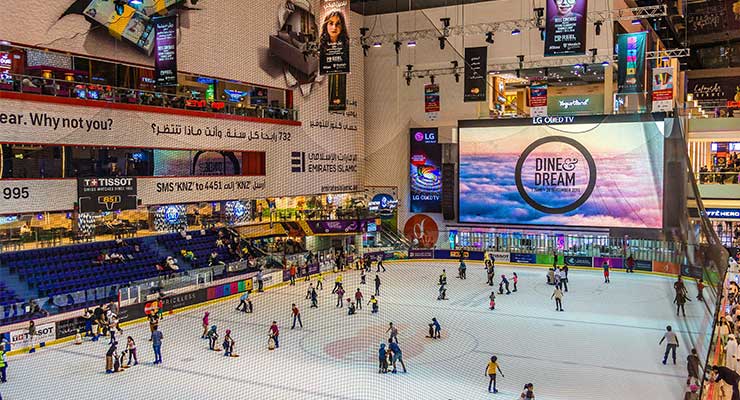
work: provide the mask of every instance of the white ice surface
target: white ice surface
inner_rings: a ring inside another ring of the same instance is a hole
[[[163,364],[155,367],[146,324],[126,328],[123,336],[132,335],[138,343],[140,365],[110,376],[104,373],[107,339],[76,346],[71,343],[42,349],[34,354],[9,358],[8,383],[0,385],[0,392],[4,400],[111,399],[451,399],[517,399],[524,383],[533,382],[537,400],[647,399],[682,399],[690,330],[695,333],[705,317],[705,309],[695,301],[687,304],[687,319],[674,317],[672,278],[613,272],[611,284],[605,284],[600,270],[569,272],[570,290],[564,298],[565,312],[556,312],[544,269],[497,266],[497,275],[519,273],[519,292],[498,296],[496,311],[488,311],[488,296],[493,288],[486,285],[482,264],[469,264],[467,281],[456,279],[457,263],[408,262],[387,264],[388,272],[381,274],[380,313],[373,315],[365,304],[355,317],[335,307],[336,297],[330,293],[334,276],[327,276],[316,310],[304,299],[307,283],[299,282],[296,287],[284,287],[253,296],[255,314],[235,312],[236,301],[225,302],[166,317],[159,326],[164,335]],[[381,375],[377,373],[377,351],[390,321],[400,328],[399,341],[409,373]],[[240,358],[228,358],[207,349],[207,341],[200,339],[202,314],[207,309],[211,314],[211,323],[218,325],[220,333],[231,328]],[[679,333],[678,365],[661,365],[664,346],[657,345],[668,323]],[[499,394],[488,394],[484,371],[490,355],[497,355],[505,377],[499,376]],[[267,351],[267,331],[274,318],[281,328],[280,349]],[[437,301],[437,277],[443,268],[448,269],[448,301]],[[425,339],[431,317],[437,317],[442,326],[443,340]],[[299,304],[305,328],[290,330],[291,302]],[[349,295],[359,286],[359,273],[345,273],[345,287]],[[366,302],[372,292],[373,272],[362,287]],[[695,284],[687,283],[692,299],[695,295]]]

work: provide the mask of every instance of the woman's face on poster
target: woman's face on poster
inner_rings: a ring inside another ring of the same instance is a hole
[[[326,26],[326,30],[330,40],[333,43],[337,42],[341,33],[343,28],[341,20],[338,16],[334,15],[327,20]]]
[[[576,2],[578,0],[555,0],[558,10],[559,15],[564,16],[566,16],[572,13],[574,6],[575,8]]]

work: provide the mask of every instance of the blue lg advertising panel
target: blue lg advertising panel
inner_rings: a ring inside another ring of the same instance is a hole
[[[436,213],[441,212],[441,191],[442,187],[441,172],[441,146],[438,142],[438,133],[437,128],[418,128],[410,130],[410,206],[412,214],[421,212]]]

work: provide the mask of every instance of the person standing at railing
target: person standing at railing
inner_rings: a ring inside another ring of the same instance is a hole
[[[732,387],[732,393],[731,400],[740,400],[740,390],[738,389],[738,385],[740,382],[740,375],[732,369],[725,367],[715,365],[711,368],[715,376],[714,375],[713,381],[716,382],[723,381]]]

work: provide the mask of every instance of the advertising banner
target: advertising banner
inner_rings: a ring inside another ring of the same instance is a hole
[[[329,76],[329,91],[328,89],[329,97],[329,111],[345,111],[347,108],[347,74],[333,74]]]
[[[410,133],[410,209],[412,213],[422,212],[441,213],[441,192],[442,188],[441,173],[441,163],[442,159],[441,146],[438,142],[438,128],[411,128]]]
[[[487,255],[495,261],[498,262],[509,262],[510,260],[510,253],[506,252],[487,252]]]
[[[427,120],[432,121],[436,120],[438,118],[440,110],[440,103],[439,84],[425,84],[424,88],[425,98],[425,116]]]
[[[740,78],[736,77],[720,77],[715,78],[689,79],[686,91],[693,95],[693,99],[702,102],[702,100],[708,100],[712,101],[717,100],[726,101],[729,106],[740,107]]]
[[[425,250],[417,249],[411,249],[408,254],[408,258],[411,259],[434,259],[434,250],[430,249],[423,249]]]
[[[36,326],[36,335],[33,339],[33,343],[37,345],[40,343],[56,339],[56,326],[54,322],[50,323],[40,324]],[[10,332],[10,340],[11,349],[13,350],[26,347],[30,347],[31,342],[28,333],[28,328],[16,330]]]
[[[653,261],[653,266],[652,270],[653,272],[669,274],[674,275],[678,275],[680,271],[679,265],[671,262]]]
[[[434,250],[434,259],[451,259],[455,260],[459,259],[462,253],[464,259],[467,260],[482,261],[484,254],[482,251],[453,250],[452,250]]]
[[[652,270],[652,261],[644,260],[635,260],[634,270],[643,271],[651,272]]]
[[[510,256],[510,262],[514,263],[527,264],[535,264],[536,262],[536,254],[522,253],[511,253]]]
[[[427,248],[434,248],[439,236],[439,229],[437,224],[430,216],[423,214],[416,214],[407,220],[403,229],[404,236],[412,243],[414,247]]]
[[[652,72],[652,112],[667,112],[673,110],[673,92],[674,88],[673,71],[673,67],[667,67],[663,68],[654,68]]]
[[[383,219],[389,219],[393,217],[396,210],[398,206],[398,201],[392,195],[383,193],[379,193],[374,195],[370,202],[368,202],[368,210],[376,213]]]
[[[535,117],[542,117],[548,115],[548,85],[544,82],[532,82],[530,86],[529,95],[530,116]]]
[[[557,226],[582,226],[652,228],[661,228],[663,220],[663,167],[664,125],[662,121],[646,120],[641,122],[630,116],[599,118],[599,124],[587,123],[592,119],[575,117],[549,117],[525,122],[513,120],[484,121],[461,121],[459,125],[459,218],[461,223],[485,223]],[[633,176],[642,176],[646,179],[635,180]],[[557,126],[551,122],[563,122]]]
[[[592,257],[582,256],[565,256],[564,259],[565,265],[571,266],[588,267],[593,267],[593,261]]]
[[[478,102],[486,100],[487,54],[487,47],[465,48],[464,91],[464,102]]]
[[[137,208],[137,178],[133,177],[117,177],[113,178],[78,178],[78,187],[77,191],[79,210],[81,212],[100,212],[105,211],[128,210]]]
[[[320,74],[350,73],[350,42],[349,27],[350,1],[346,0],[321,0],[321,24],[319,40],[320,64]]]
[[[546,15],[547,20],[546,25],[545,50],[543,55],[548,56],[581,55],[585,54],[586,44],[587,0],[547,0]]]
[[[685,276],[695,278],[702,278],[703,276],[703,271],[701,267],[695,266],[685,265],[681,265],[680,269],[682,277],[683,276]]]
[[[578,95],[556,96],[551,96],[547,105],[547,114],[553,116],[565,116],[586,115],[603,114],[604,108],[604,97],[601,93],[594,95]]]
[[[598,268],[602,268],[605,261],[608,264],[610,268],[620,269],[624,267],[624,263],[622,258],[606,257],[593,257],[593,267]]]
[[[176,55],[177,37],[177,15],[154,18],[153,20],[155,28],[155,81],[157,87],[172,86],[177,86],[177,59]]]
[[[366,231],[368,222],[374,222],[374,220],[328,220],[326,221],[306,221],[307,224],[312,231],[316,234],[345,234],[360,233]]]
[[[740,7],[736,0],[715,0],[706,2],[693,2],[689,1],[688,11],[686,14],[687,28],[689,36],[704,35],[723,32],[737,32],[740,28]]]
[[[647,32],[638,32],[636,33],[624,34],[618,35],[618,93],[623,94],[633,94],[645,92],[645,65]]]

